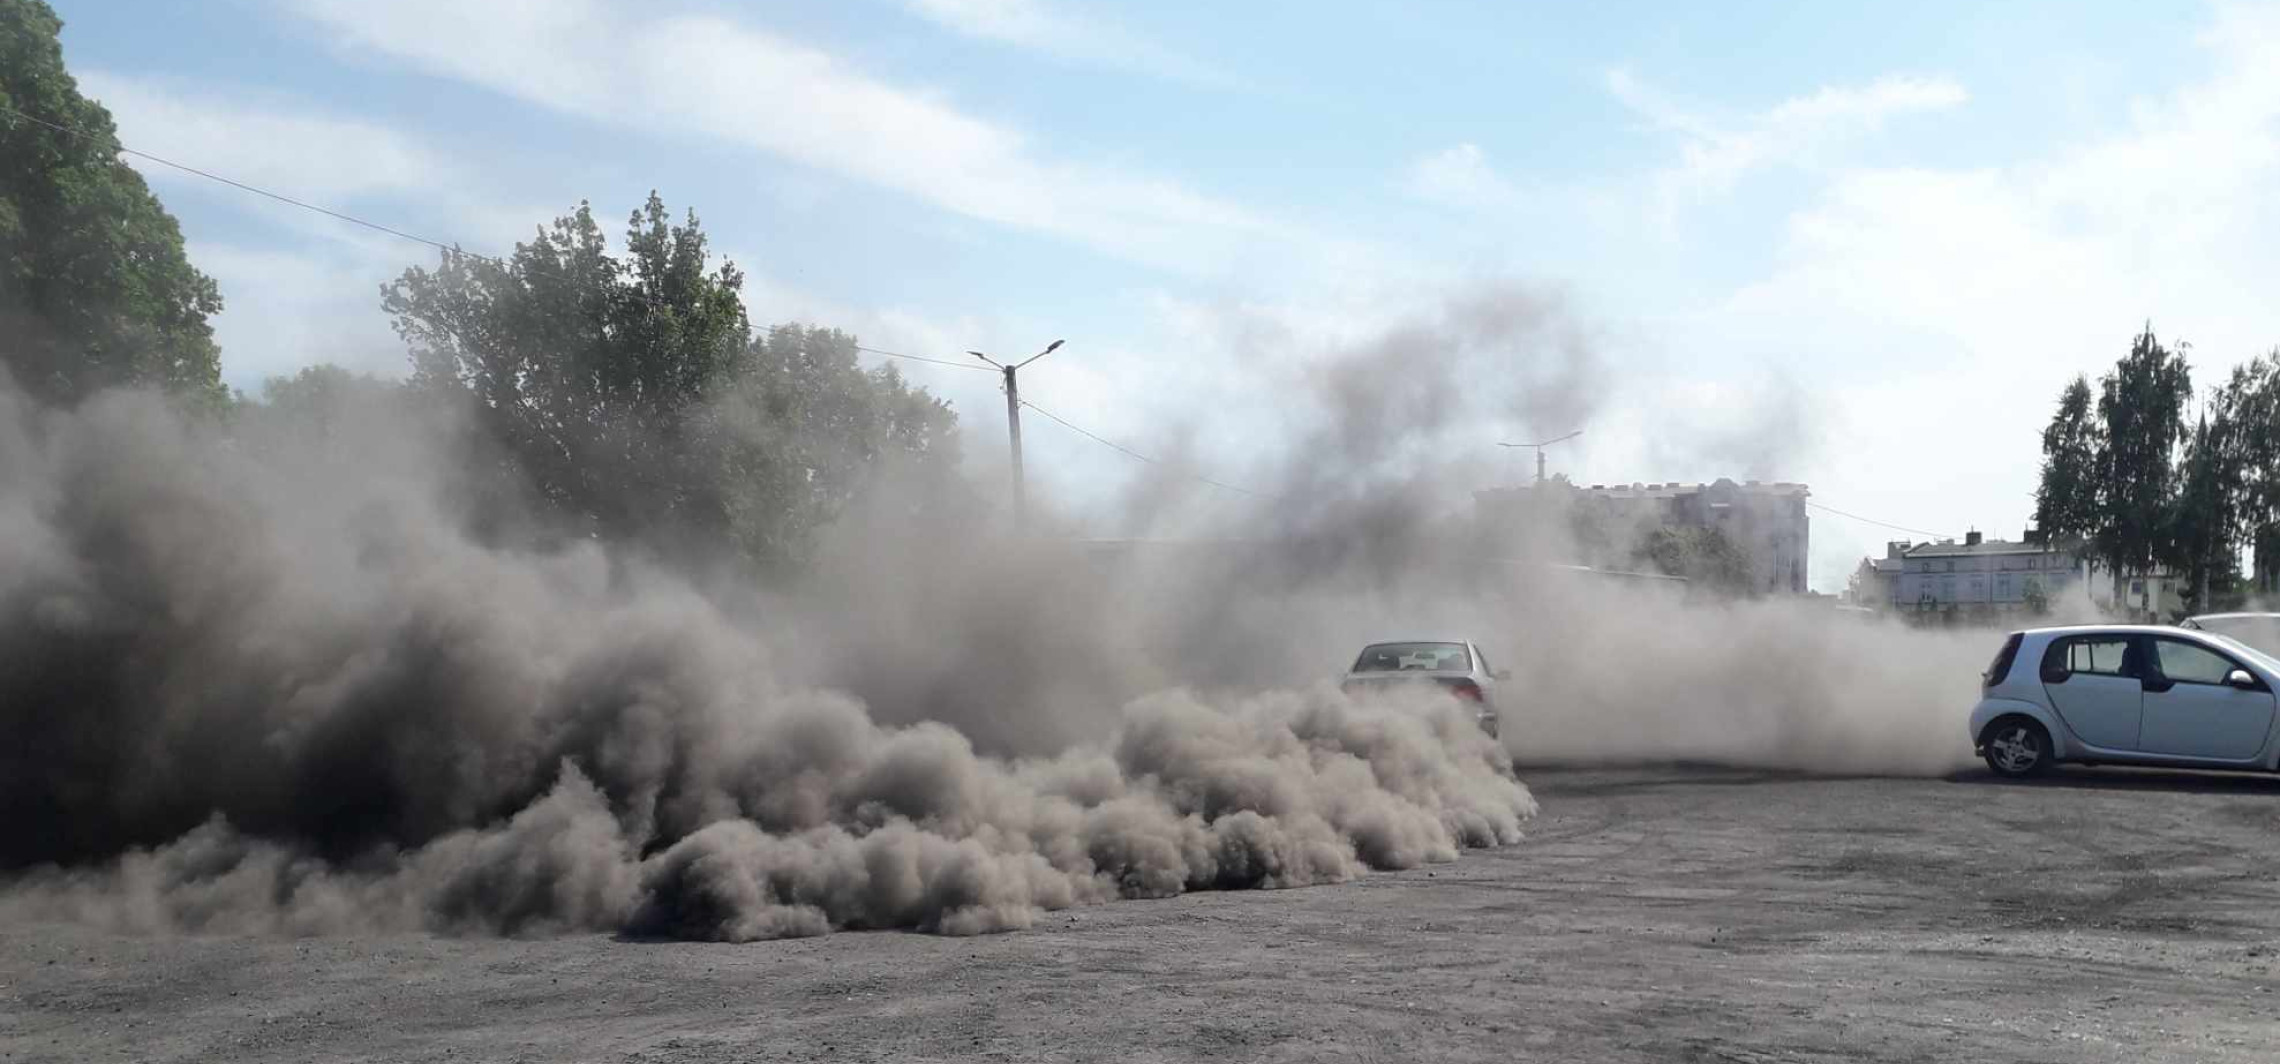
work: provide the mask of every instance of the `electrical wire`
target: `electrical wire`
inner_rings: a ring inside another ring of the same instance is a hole
[[[1951,535],[1898,525],[1854,514],[1819,503],[1807,499],[1806,506],[1838,516],[1893,530],[1939,539],[1953,539],[1958,538]]]
[[[119,152],[297,208],[436,249],[449,255],[466,257],[509,269],[516,265],[505,259],[486,255],[318,205],[127,146],[114,140]],[[1022,405],[1091,440],[1149,465],[1161,465],[1160,461],[1097,435],[1025,399]],[[989,367],[856,345],[856,350],[885,357],[966,370],[993,372]],[[95,134],[35,116],[0,103],[0,113],[65,135],[92,140],[102,139]],[[1954,537],[1864,517],[1808,500],[1807,506],[1841,517],[1893,530],[1937,538]],[[1274,497],[1197,474],[1185,474],[1200,482],[1251,497]],[[651,297],[635,295],[638,300],[660,308],[670,305]],[[546,274],[541,270],[523,264],[527,272]]]
[[[923,356],[917,356],[858,345],[856,350],[892,358],[902,359],[959,369],[993,372],[997,371],[984,366]]]
[[[131,147],[119,142],[116,147],[119,152],[316,214],[436,249],[446,254],[486,262],[505,269],[512,269],[516,265],[505,259],[465,250],[457,244],[450,244],[335,210]],[[99,135],[38,117],[1,103],[0,113],[68,136],[101,141]],[[912,355],[857,345],[857,350],[882,356],[955,368],[988,371],[986,367],[948,360]],[[671,305],[652,297],[637,294],[632,297],[654,307],[666,308]],[[522,268],[528,272],[558,278],[563,276],[525,264]]]
[[[120,143],[117,149],[120,153],[136,157],[315,213],[452,253],[466,254],[479,259],[488,257],[459,251],[451,245],[326,208],[130,147]],[[97,135],[31,115],[6,105],[0,105],[0,112],[65,135],[86,139],[99,139]]]
[[[1021,405],[1095,442],[1110,448],[1126,456],[1150,465],[1162,466],[1161,461],[1100,436],[1024,399]],[[1188,478],[1225,490],[1256,498],[1273,499],[1273,496],[1220,481],[1199,474],[1185,473]]]

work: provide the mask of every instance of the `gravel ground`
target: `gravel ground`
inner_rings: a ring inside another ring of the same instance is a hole
[[[1445,865],[1308,890],[1193,895],[1047,914],[1032,931],[965,939],[878,932],[736,946],[572,937],[546,940],[129,938],[58,926],[0,926],[0,1061],[218,1061],[1363,1060],[1808,1061],[1829,1060],[2272,1061],[2280,1051],[2280,779],[2080,770],[2025,786],[1973,775],[1947,780],[1825,779],[1673,768],[1592,771],[1524,770],[1545,809],[1524,844]]]

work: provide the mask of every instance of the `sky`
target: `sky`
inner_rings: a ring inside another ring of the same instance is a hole
[[[1573,401],[1526,403],[1438,445],[1477,488],[1529,475],[1528,461],[1496,443],[1584,433],[1549,450],[1550,468],[1584,484],[1758,479],[1807,482],[1814,502],[1812,584],[1837,591],[1860,558],[1924,533],[2016,538],[2031,516],[2040,429],[2067,379],[2108,369],[2143,326],[2188,345],[2197,386],[2280,344],[2280,305],[2265,289],[2280,253],[2280,8],[2232,3],[1599,4],[1587,11],[1533,4],[1012,0],[661,0],[647,5],[596,0],[53,0],[81,89],[112,109],[128,147],[471,251],[499,255],[584,199],[613,224],[655,190],[743,270],[754,321],[836,325],[878,349],[970,363],[969,349],[1020,359],[1059,338],[1067,346],[1022,373],[1023,397],[1097,435],[1235,485],[1285,459],[1294,383],[1328,358],[1487,294],[1521,292],[1599,367]],[[183,224],[193,261],[220,282],[225,380],[244,390],[317,361],[398,376],[406,356],[380,308],[379,286],[436,250],[133,159]],[[1102,536],[1121,533],[1110,499],[1147,466],[1054,423],[1023,421],[1028,474]],[[977,473],[1003,470],[1003,405],[995,375],[903,360],[905,374],[955,404]],[[1540,344],[1463,363],[1483,391],[1532,386]]]

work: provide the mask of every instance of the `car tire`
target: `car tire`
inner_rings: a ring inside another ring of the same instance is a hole
[[[1992,771],[2005,778],[2024,778],[2039,775],[2047,771],[2054,761],[2051,740],[2047,732],[2039,723],[2025,717],[2013,717],[2000,720],[1988,728],[1982,746],[1983,757]]]

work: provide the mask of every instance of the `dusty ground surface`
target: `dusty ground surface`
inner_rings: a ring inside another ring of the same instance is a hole
[[[1032,931],[965,940],[876,932],[742,946],[634,943],[599,935],[526,942],[399,937],[286,941],[124,938],[68,927],[0,926],[0,1051],[6,1060],[390,1061],[1063,1060],[1813,1060],[2272,1061],[2280,1048],[2280,779],[2091,771],[2019,786],[1976,775],[1946,780],[1831,780],[1703,770],[1533,771],[1523,771],[1545,807],[1525,844],[1446,865],[1302,891],[1197,895],[1048,914]]]

